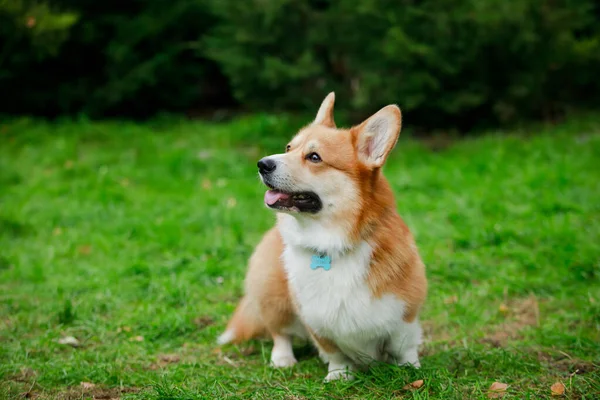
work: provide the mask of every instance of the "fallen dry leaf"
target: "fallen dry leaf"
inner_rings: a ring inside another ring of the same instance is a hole
[[[560,396],[564,395],[565,391],[565,387],[563,383],[559,382],[555,382],[551,387],[551,392],[552,396]]]
[[[88,382],[80,382],[80,386],[85,390],[88,390],[93,389],[96,385],[92,383]]]
[[[179,355],[175,354],[163,354],[158,356],[158,358],[157,363],[152,363],[149,368],[152,370],[156,370],[161,368],[169,364],[179,363],[181,359]]]
[[[80,246],[77,250],[79,254],[84,255],[89,255],[91,252],[91,246],[89,245],[82,245],[84,246]]]
[[[36,19],[33,17],[28,17],[26,22],[26,26],[29,28],[31,28],[35,26],[36,24]]]
[[[505,314],[507,314],[509,310],[509,308],[504,304],[500,304],[499,309],[498,309],[500,313]]]
[[[209,316],[200,316],[195,318],[194,318],[193,322],[197,327],[202,328],[212,325],[214,323],[214,319]]]
[[[144,341],[144,337],[139,335],[137,336],[132,337],[131,336],[130,341],[135,341],[140,342]]]
[[[58,341],[59,344],[68,345],[74,347],[80,346],[79,345],[80,343],[75,337],[71,336],[65,336],[67,337],[60,338]]]
[[[448,304],[454,304],[458,302],[458,297],[455,295],[449,297],[444,300],[444,304],[450,305]]]
[[[424,382],[423,380],[417,380],[413,382],[404,386],[403,389],[406,390],[412,390],[421,388],[423,386]]]
[[[489,389],[488,398],[500,398],[505,395],[506,389],[508,388],[508,384],[498,382],[494,382],[490,387]]]
[[[159,360],[164,363],[170,364],[171,363],[176,363],[180,361],[180,356],[176,354],[164,354],[159,356]]]

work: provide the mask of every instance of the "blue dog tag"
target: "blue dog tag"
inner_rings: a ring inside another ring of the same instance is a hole
[[[311,263],[310,266],[312,270],[315,270],[319,268],[323,268],[326,271],[330,270],[331,266],[331,258],[327,255],[312,255],[311,259]]]

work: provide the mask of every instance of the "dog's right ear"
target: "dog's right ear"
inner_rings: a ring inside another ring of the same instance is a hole
[[[335,98],[335,92],[330,92],[323,101],[319,109],[316,117],[313,124],[318,125],[322,125],[331,128],[336,128],[334,120],[333,113]]]

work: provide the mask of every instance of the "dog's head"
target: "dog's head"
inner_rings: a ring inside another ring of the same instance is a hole
[[[265,194],[264,201],[269,208],[299,216],[326,217],[341,217],[365,206],[364,200],[368,191],[374,189],[371,185],[398,140],[401,127],[401,111],[396,105],[388,105],[360,124],[350,129],[337,129],[333,117],[334,93],[330,93],[323,101],[313,122],[302,130],[286,145],[284,153],[268,156],[258,162],[259,173],[262,180],[269,189]]]

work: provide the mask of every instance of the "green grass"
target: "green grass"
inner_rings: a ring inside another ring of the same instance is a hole
[[[50,124],[21,119],[0,125],[0,399],[27,395],[42,399],[69,398],[186,399],[215,398],[312,399],[371,398],[456,399],[487,398],[489,386],[496,380],[510,385],[504,398],[547,398],[552,382],[564,382],[567,398],[599,398],[600,386],[600,118],[594,114],[552,126],[539,126],[516,132],[498,132],[441,146],[402,137],[385,170],[397,196],[399,211],[415,235],[429,272],[430,294],[422,316],[426,331],[421,370],[380,365],[361,375],[354,382],[322,384],[327,369],[304,342],[296,343],[300,363],[291,370],[273,370],[267,365],[271,342],[259,341],[217,350],[214,343],[239,299],[247,258],[263,233],[273,224],[274,215],[262,206],[263,189],[257,180],[255,162],[260,156],[281,150],[298,125],[281,117],[255,116],[221,125],[173,121],[144,124],[72,122]],[[57,342],[66,335],[77,338],[81,346],[74,348]],[[421,378],[425,383],[421,389],[407,392],[402,386]],[[81,381],[96,384],[94,389],[82,389]]]

